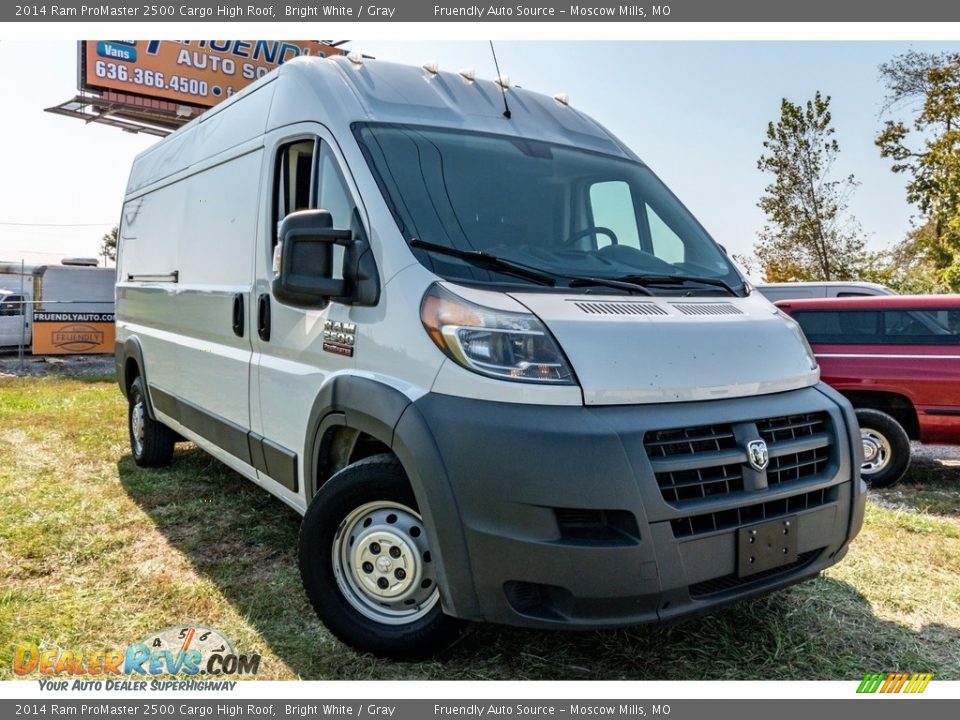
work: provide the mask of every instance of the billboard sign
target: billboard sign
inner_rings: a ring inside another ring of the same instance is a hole
[[[259,40],[137,41],[131,40],[89,40],[81,42],[80,90],[109,90],[160,99],[197,107],[211,107],[290,59],[303,55],[322,57],[343,54],[337,47],[318,41]]]

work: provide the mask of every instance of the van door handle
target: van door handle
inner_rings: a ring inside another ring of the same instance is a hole
[[[237,336],[242,338],[244,335],[244,302],[242,293],[236,293],[233,298],[232,321],[233,332]]]
[[[269,342],[270,338],[271,321],[270,302],[270,296],[267,294],[261,294],[258,299],[257,327],[259,338],[265,342]]]

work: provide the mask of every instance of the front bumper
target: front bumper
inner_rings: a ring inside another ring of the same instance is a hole
[[[441,583],[446,610],[461,617],[534,627],[608,627],[659,621],[702,612],[809,578],[840,559],[862,523],[866,487],[859,479],[859,437],[849,403],[824,385],[785,393],[741,399],[649,406],[553,407],[485,402],[435,394],[424,396],[405,411],[395,430],[395,445],[412,478],[426,520],[442,558]],[[745,576],[738,574],[738,535],[741,528],[786,518],[796,533],[795,553],[787,563]],[[750,437],[770,437],[771,466],[764,472],[750,470],[743,447]]]

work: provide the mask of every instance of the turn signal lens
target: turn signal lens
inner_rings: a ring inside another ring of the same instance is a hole
[[[532,314],[508,312],[480,306],[463,299],[435,283],[425,293],[421,307],[421,319],[426,330],[437,347],[458,364],[478,374],[507,380],[568,385],[574,384],[573,374],[558,345],[540,320]]]

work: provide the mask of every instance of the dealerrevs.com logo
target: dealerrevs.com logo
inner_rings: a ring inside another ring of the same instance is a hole
[[[876,693],[893,694],[897,693],[916,694],[923,693],[933,677],[933,673],[917,673],[895,672],[893,673],[867,673],[864,677],[857,689],[857,693],[865,693],[869,694]]]
[[[117,681],[118,676],[130,679],[171,675],[207,679],[222,676],[254,676],[258,673],[261,657],[258,653],[242,654],[236,652],[231,642],[218,630],[194,625],[171,626],[150,635],[124,649],[99,649],[75,651],[68,649],[41,649],[34,643],[19,643],[14,648],[13,670],[17,676],[69,677],[78,680],[102,680],[114,687],[106,689],[144,689],[145,682],[136,683],[136,687],[123,687],[131,683]],[[64,682],[53,689],[67,689],[68,682]],[[152,684],[150,689],[163,689],[156,684]],[[172,685],[169,689],[186,689]]]

